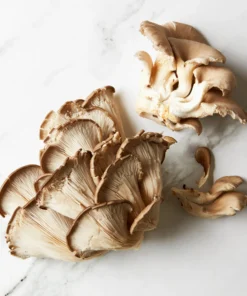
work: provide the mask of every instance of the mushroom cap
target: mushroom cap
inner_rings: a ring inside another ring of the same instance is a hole
[[[99,204],[88,208],[78,216],[68,234],[67,239],[68,245],[77,258],[84,258],[84,253],[90,251],[105,251],[132,248],[137,248],[140,244],[140,243],[144,235],[140,232],[134,235],[130,235],[128,224],[129,215],[132,209],[131,205],[125,201],[112,201]]]
[[[196,150],[195,154],[195,158],[198,163],[201,164],[204,170],[204,172],[198,182],[198,187],[200,188],[206,183],[208,179],[210,174],[211,162],[211,153],[208,147],[198,147]]]
[[[191,26],[186,24],[172,21],[170,22],[168,22],[161,26],[163,26],[164,27],[166,34],[167,37],[171,37],[179,39],[183,39],[196,41],[201,43],[208,44],[207,40],[205,38],[198,30]]]
[[[237,176],[226,176],[218,179],[217,179],[211,188],[210,192],[212,193],[210,194],[215,194],[219,192],[232,191],[236,189],[237,187],[243,183],[243,179],[241,177]]]
[[[132,234],[138,232],[150,231],[156,228],[158,224],[160,211],[161,198],[157,197],[154,197],[151,203],[144,208],[135,219],[131,225],[130,232]]]
[[[96,123],[91,120],[85,119],[80,119],[71,121],[62,126],[57,129],[56,134],[53,139],[53,143],[47,145],[43,154],[41,158],[41,167],[45,173],[51,173],[61,166],[65,161],[67,157],[75,155],[76,152],[81,149],[84,151],[92,151],[96,145],[102,141],[102,133],[100,127]]]
[[[245,207],[247,203],[247,196],[241,192],[237,192],[231,191],[222,194],[216,199],[212,203],[204,205],[199,205],[190,201],[186,199],[180,200],[184,208],[189,214],[203,218],[209,218],[213,219],[218,218],[224,216],[232,216]]]
[[[197,83],[203,83],[203,82],[207,84],[207,90],[209,90],[212,88],[217,88],[221,91],[223,96],[227,95],[232,92],[232,91],[236,86],[236,80],[235,76],[230,69],[223,67],[217,66],[213,66],[209,65],[211,66],[203,66],[196,68],[193,72],[195,78]]]
[[[91,120],[97,124],[101,129],[102,135],[102,139],[106,139],[112,134],[116,132],[116,127],[115,123],[111,117],[108,113],[108,112],[98,107],[94,107],[86,109],[81,109],[79,113],[74,114],[70,114],[70,117],[62,117],[61,114],[56,116],[58,118],[56,123],[54,123],[54,127],[49,131],[49,135],[45,138],[44,142],[47,144],[52,144],[56,139],[58,135],[59,130],[65,125],[75,120],[82,119],[86,119]]]
[[[165,59],[169,62],[170,66],[170,70],[174,70],[176,69],[174,55],[173,56],[173,51],[167,37],[165,28],[162,26],[152,22],[148,21],[145,21],[141,23],[140,28],[140,32],[149,39],[152,43],[154,48],[158,51],[163,54],[164,59]]]
[[[122,140],[119,133],[117,132],[106,140],[98,144],[95,148],[93,152],[93,157],[92,157],[90,166],[91,174],[93,178],[96,185],[100,182],[102,175],[109,165],[115,161],[117,152],[121,144]]]
[[[37,165],[28,165],[20,168],[13,172],[6,180],[2,186],[0,190],[0,215],[4,216],[8,214],[9,215],[13,214],[13,213],[17,207],[25,205],[28,201],[32,199],[36,194],[34,186],[34,182],[42,175],[42,169]]]
[[[106,86],[106,87],[93,91],[86,99],[83,105],[83,108],[88,109],[94,107],[98,107],[108,112],[108,113],[111,117],[115,123],[118,131],[119,131],[122,138],[126,137],[125,136],[125,135],[122,123],[120,112],[116,103],[116,101],[114,97],[115,89],[111,86]]]
[[[205,94],[203,98],[203,102],[201,103],[200,107],[187,113],[188,114],[184,114],[184,116],[202,118],[209,116],[211,116],[214,114],[218,114],[223,117],[229,115],[234,119],[238,119],[241,123],[245,124],[247,121],[247,113],[234,101],[228,97],[223,97],[219,92],[212,90]]]
[[[42,210],[37,207],[35,203],[35,198],[22,208],[17,208],[12,217],[8,225],[6,236],[6,238],[11,254],[24,259],[31,257],[48,258],[67,261],[80,261],[68,248],[66,240],[66,235],[72,224],[73,220],[65,217],[51,210]],[[89,252],[87,257],[88,259],[102,254],[102,252]]]
[[[142,131],[134,137],[126,139],[122,144],[119,149],[117,156],[119,158],[130,154],[135,156],[141,163],[144,174],[140,187],[141,191],[142,197],[146,205],[152,202],[155,197],[161,197],[162,186],[161,173],[161,164],[164,160],[166,151],[169,147],[169,145],[166,141],[162,134],[149,132],[145,133],[146,132]]]
[[[145,207],[139,214],[137,218],[135,218],[131,231],[138,231],[138,229],[142,229],[142,231],[147,231],[156,228],[159,218],[159,211],[160,201],[162,198],[162,187],[161,164],[164,160],[166,151],[175,140],[170,138],[168,143],[162,134],[140,131],[135,137],[126,139],[121,145],[117,154],[117,159],[127,155],[134,155],[141,163],[144,174],[142,180],[139,185],[142,199],[144,200]]]
[[[90,172],[90,164],[92,156],[90,152],[78,151],[76,155],[67,159],[63,166],[62,166],[54,172],[46,184],[42,187],[37,196],[37,205],[43,208],[49,208],[69,218],[75,219],[79,213],[81,213],[85,208],[94,204],[94,195],[96,188]]]
[[[198,42],[193,40],[179,39],[171,37],[169,37],[169,42],[177,59],[178,58],[179,58],[187,64],[191,64],[192,63],[202,65],[207,65],[211,62],[217,62],[224,63],[226,59],[222,53],[216,49],[206,44]]]
[[[141,211],[145,207],[140,193],[139,187],[139,183],[143,177],[143,172],[141,164],[139,160],[135,156],[131,155],[126,156],[118,159],[112,164],[107,168],[102,177],[100,182],[97,187],[95,197],[95,203],[102,203],[106,201],[121,200],[127,200],[132,204],[133,208],[132,216],[135,218]]]

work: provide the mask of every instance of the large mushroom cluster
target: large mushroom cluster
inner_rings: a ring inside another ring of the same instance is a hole
[[[154,229],[157,225],[159,217],[159,210],[162,197],[161,165],[164,159],[166,151],[175,140],[162,134],[142,131],[132,138],[126,138],[124,132],[118,109],[114,100],[114,87],[107,86],[96,90],[84,100],[66,102],[57,112],[51,111],[46,117],[40,128],[40,137],[44,142],[44,148],[40,152],[40,165],[28,165],[17,170],[10,175],[0,190],[0,213],[3,217],[7,215],[12,215],[7,228],[6,238],[12,254],[22,258],[35,257],[45,257],[69,261],[79,261],[101,255],[111,250],[138,248],[143,238],[144,232]]]
[[[177,131],[186,128],[193,128],[199,135],[202,130],[202,125],[198,118],[202,118],[216,114],[223,116],[230,115],[233,119],[237,119],[242,123],[246,123],[247,115],[235,101],[231,99],[231,94],[236,84],[236,80],[234,74],[227,68],[218,63],[224,63],[226,59],[222,53],[210,46],[205,38],[194,28],[188,25],[176,22],[169,22],[163,25],[147,21],[141,23],[140,32],[150,39],[157,54],[155,61],[153,62],[151,57],[147,52],[141,51],[135,54],[143,64],[143,68],[140,83],[140,91],[137,103],[137,111],[139,115],[153,120],[165,125],[172,130]]]

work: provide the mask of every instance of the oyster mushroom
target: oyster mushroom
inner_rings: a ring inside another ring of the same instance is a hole
[[[0,213],[3,217],[6,215],[11,215],[15,210],[18,206],[23,206],[29,201],[36,195],[35,187],[34,186],[34,182],[43,174],[41,168],[37,165],[28,165],[18,169],[11,174],[7,179],[2,186],[0,190]]]
[[[139,188],[139,184],[143,177],[143,173],[142,166],[141,162],[133,155],[130,154],[118,159],[106,169],[98,186],[97,186],[95,198],[96,203],[101,203],[106,201],[123,200],[127,200],[132,204],[133,208],[132,217],[136,217],[145,207]]]
[[[185,194],[177,193],[176,189],[173,189],[173,193],[178,196],[183,208],[191,215],[203,218],[211,218],[215,219],[224,216],[231,216],[236,214],[237,212],[242,210],[246,206],[247,202],[247,197],[244,193],[240,192],[233,191],[225,192],[211,202],[204,204],[199,204],[195,202],[190,201],[187,197],[186,192]]]
[[[166,150],[176,141],[172,138],[156,133],[146,133],[142,131],[132,139],[125,139],[119,114],[113,99],[114,88],[106,87],[95,91],[84,101],[80,100],[67,102],[56,112],[52,111],[47,116],[41,126],[40,137],[44,140],[45,146],[40,155],[41,167],[32,165],[20,169],[10,176],[0,193],[0,206],[2,215],[13,214],[8,227],[6,237],[12,254],[22,258],[35,257],[45,257],[70,261],[79,261],[101,255],[111,250],[138,248],[143,238],[145,231],[155,228],[158,222],[160,204],[162,199],[161,192],[161,177],[160,166],[164,159]]]
[[[198,186],[199,188],[203,186],[207,181],[209,177],[210,173],[211,163],[211,155],[210,150],[206,147],[200,147],[196,149],[195,156],[196,161],[200,164],[201,164],[204,170],[204,172],[198,182]]]
[[[115,132],[117,128],[123,138],[124,133],[121,121],[121,118],[113,96],[115,91],[113,87],[107,85],[105,88],[98,89],[93,92],[84,100],[80,99],[73,101],[69,101],[64,104],[57,112],[53,111],[49,112],[41,125],[40,130],[40,139],[47,141],[49,139],[49,135],[53,129],[57,129],[61,125],[63,125],[72,120],[77,119],[90,119],[94,121],[102,128],[103,134],[103,138],[106,139],[110,134]]]
[[[161,165],[164,160],[165,154],[170,145],[174,143],[174,139],[166,141],[166,138],[157,133],[146,133],[142,130],[137,136],[125,140],[118,151],[117,157],[120,158],[126,155],[132,154],[140,161],[144,173],[140,187],[141,195],[145,205],[145,207],[135,219],[131,228],[131,233],[142,230],[143,231],[151,230],[156,228],[159,218],[160,203],[162,199],[162,186]]]
[[[58,169],[51,176],[38,193],[36,198],[38,206],[42,208],[49,208],[67,217],[74,219],[86,208],[94,204],[94,194],[96,187],[90,172],[90,164],[92,156],[90,152],[86,152],[78,151],[76,155],[67,159],[65,163]]]
[[[243,181],[242,177],[236,176],[228,176],[217,179],[212,186],[209,192],[204,192],[196,190],[192,188],[186,188],[186,186],[182,189],[174,187],[172,189],[173,194],[178,198],[182,206],[189,214],[203,218],[216,218],[224,216],[230,216],[234,215],[239,211],[243,209],[247,204],[247,195],[241,192],[235,191],[235,190]],[[195,156],[197,161],[204,167],[205,171],[198,184],[199,188],[203,185],[207,179],[209,175],[210,169],[210,164],[211,154],[208,148],[204,147],[199,147],[196,151]]]
[[[143,63],[143,67],[140,84],[140,90],[136,108],[139,115],[165,125],[172,130],[180,130],[186,128],[193,128],[199,135],[202,129],[198,118],[210,116],[216,113],[224,117],[229,114],[234,119],[238,119],[241,123],[245,123],[247,119],[247,114],[233,101],[228,97],[235,85],[236,80],[233,74],[230,70],[218,65],[212,66],[212,63],[225,63],[225,57],[219,51],[208,45],[204,37],[196,30],[192,27],[184,24],[172,22],[163,25],[159,25],[151,22],[146,21],[141,24],[140,29],[141,33],[149,38],[157,52],[157,56],[154,63],[148,53],[141,51],[136,54],[137,58]],[[214,91],[219,88],[219,92]]]
[[[132,235],[130,234],[128,224],[129,214],[132,209],[131,205],[125,201],[112,201],[93,206],[88,208],[78,216],[68,234],[67,240],[71,250],[79,258],[83,257],[85,252],[96,250],[114,250],[132,248],[138,248],[143,236],[142,232]]]
[[[37,207],[35,199],[33,199],[22,208],[17,208],[9,222],[6,234],[6,240],[9,246],[12,255],[25,259],[31,257],[49,258],[67,261],[79,261],[82,259],[88,259],[97,256],[102,255],[105,251],[88,251],[80,260],[69,250],[66,239],[66,235],[72,224],[73,220],[65,217],[51,210],[42,210]]]
[[[62,165],[68,156],[73,156],[79,150],[88,151],[86,150],[92,151],[96,145],[102,141],[102,133],[100,128],[94,121],[90,120],[82,119],[71,121],[61,126],[57,129],[53,131],[53,138],[52,143],[47,144],[42,155],[40,160],[42,169],[46,173],[50,173],[54,171]]]

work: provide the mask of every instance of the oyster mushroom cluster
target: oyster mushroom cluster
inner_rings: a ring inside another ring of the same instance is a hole
[[[11,174],[3,185],[0,191],[0,213],[3,217],[7,215],[12,215],[7,228],[6,237],[11,254],[22,258],[35,257],[45,257],[69,261],[79,261],[101,255],[111,250],[117,250],[131,248],[138,248],[142,241],[145,232],[154,229],[157,225],[159,218],[159,211],[162,195],[161,165],[164,160],[166,151],[175,140],[157,133],[147,132],[142,131],[132,138],[126,138],[124,132],[119,112],[114,100],[114,88],[108,86],[95,91],[84,100],[78,100],[65,103],[57,112],[51,111],[46,117],[40,128],[40,137],[44,142],[44,147],[40,152],[40,165],[29,165],[22,167]]]
[[[210,116],[216,113],[223,117],[229,114],[233,119],[237,119],[242,123],[246,123],[247,115],[235,101],[231,99],[231,94],[236,84],[236,80],[234,75],[231,70],[218,64],[223,63],[227,60],[222,53],[209,45],[206,39],[194,28],[188,25],[176,22],[169,22],[163,25],[159,25],[148,21],[143,21],[140,27],[140,32],[151,40],[154,48],[157,52],[155,62],[147,52],[141,51],[136,54],[137,58],[143,63],[143,68],[140,81],[140,90],[136,108],[139,115],[148,118],[165,125],[172,130],[178,131],[187,128],[193,128],[199,135],[203,129],[199,118]]]
[[[236,191],[237,187],[243,183],[243,179],[238,176],[225,176],[216,180],[209,191],[208,193],[191,188],[186,188],[185,184],[182,189],[174,187],[172,189],[173,194],[177,197],[185,211],[194,216],[213,219],[225,216],[232,216],[243,209],[247,204],[247,195],[241,191]],[[196,161],[202,165],[204,169],[204,172],[198,183],[199,188],[203,186],[207,181],[210,175],[211,163],[211,151],[206,147],[198,147],[195,153]]]

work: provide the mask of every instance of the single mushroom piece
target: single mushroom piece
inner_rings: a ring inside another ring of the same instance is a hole
[[[139,184],[143,177],[143,172],[141,163],[134,155],[128,155],[118,159],[112,164],[107,168],[102,177],[100,182],[97,187],[95,197],[95,203],[101,203],[107,201],[122,200],[126,200],[130,202],[133,206],[133,210],[131,214],[132,218],[134,218],[144,209],[145,205],[142,199],[141,194],[139,188]]]
[[[128,225],[129,215],[132,210],[131,205],[125,201],[112,201],[96,205],[88,208],[78,216],[68,234],[67,239],[68,245],[77,258],[83,258],[85,253],[96,250],[99,251],[138,248],[143,238],[143,233],[141,232],[134,235],[130,234]]]
[[[101,128],[102,134],[102,139],[106,139],[111,135],[116,132],[116,127],[115,123],[109,114],[104,110],[100,108],[96,107],[92,107],[92,108],[85,109],[81,109],[77,114],[71,114],[70,117],[62,117],[61,114],[57,115],[58,119],[57,124],[54,124],[54,126],[49,132],[48,136],[44,139],[44,143],[47,144],[52,144],[56,139],[58,130],[67,123],[73,122],[75,120],[88,119],[94,122]]]
[[[247,115],[237,104],[228,97],[236,83],[236,79],[230,70],[212,63],[224,63],[225,59],[224,55],[216,49],[207,44],[206,39],[195,29],[188,25],[172,22],[163,25],[159,25],[151,22],[146,21],[141,23],[140,29],[141,33],[149,38],[157,52],[157,56],[154,64],[148,53],[141,51],[136,54],[137,58],[143,63],[143,68],[141,77],[140,90],[136,107],[137,113],[141,116],[155,121],[166,126],[172,130],[178,131],[187,128],[192,128],[200,135],[202,127],[198,119],[203,117],[210,116],[216,113],[224,117],[229,114],[233,119],[237,119],[242,123],[246,123]]]
[[[134,137],[125,140],[120,147],[117,156],[119,158],[130,154],[135,156],[141,163],[144,174],[140,186],[141,196],[144,202],[145,207],[135,219],[131,232],[138,231],[145,231],[155,229],[158,223],[160,203],[162,199],[162,187],[161,164],[163,163],[166,151],[176,140],[173,139],[168,142],[161,134],[141,131],[141,132]]]
[[[51,144],[47,144],[43,153],[41,157],[41,167],[45,173],[51,173],[61,166],[69,156],[73,156],[77,151],[81,149],[84,151],[92,151],[96,145],[102,141],[102,133],[100,127],[96,123],[91,120],[83,119],[79,119],[77,120],[71,121],[53,131],[53,140]]]
[[[67,159],[65,163],[58,169],[54,172],[47,182],[46,182],[38,193],[36,198],[38,206],[42,208],[49,208],[67,217],[74,219],[86,208],[94,204],[94,195],[96,188],[90,172],[90,165],[92,154],[89,152],[78,151],[76,155]]]
[[[115,123],[116,124],[116,128],[119,132],[122,138],[125,138],[125,135],[121,118],[120,112],[116,104],[114,96],[115,90],[112,86],[106,86],[106,87],[93,91],[85,100],[83,104],[83,108],[87,110],[90,108],[94,107],[98,107],[106,111],[111,117]]]
[[[4,217],[6,215],[11,215],[15,210],[18,206],[23,206],[29,201],[36,195],[35,187],[34,186],[34,182],[43,174],[41,168],[37,165],[28,165],[18,169],[11,174],[7,179],[2,186],[0,190],[0,215]]]
[[[181,194],[179,199],[183,207],[189,214],[202,218],[211,218],[213,219],[225,216],[231,216],[235,215],[239,211],[240,211],[246,206],[247,202],[247,197],[244,193],[240,192],[233,191],[229,191],[222,194],[217,198],[213,202],[204,204],[199,204],[192,202],[187,199],[185,194],[181,199]],[[172,191],[176,194],[175,190]]]
[[[216,218],[224,216],[231,216],[235,214],[246,206],[247,202],[247,195],[241,192],[235,191],[235,190],[243,181],[242,177],[236,176],[228,176],[217,179],[212,186],[209,192],[204,192],[196,190],[192,188],[188,188],[184,185],[183,189],[181,189],[174,187],[172,189],[173,194],[178,198],[182,206],[189,214],[203,218]],[[196,150],[195,157],[197,162],[201,164],[204,168],[204,174],[199,181],[198,186],[201,187],[209,177],[210,172],[211,154],[209,149],[205,147],[200,147]]]
[[[206,183],[208,179],[210,174],[211,164],[211,154],[210,150],[206,147],[198,147],[196,150],[195,154],[195,158],[198,163],[201,164],[204,170],[204,172],[198,182],[198,187],[200,188]]]

